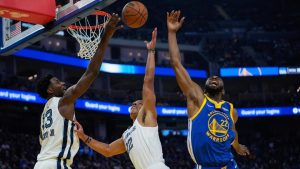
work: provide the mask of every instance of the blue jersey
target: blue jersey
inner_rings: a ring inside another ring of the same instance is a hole
[[[233,106],[231,103],[224,101],[218,103],[211,99],[205,95],[203,102],[197,113],[189,119],[189,130],[187,143],[188,145],[189,152],[194,162],[203,167],[223,167],[227,165],[233,158],[231,151],[231,144],[235,138],[235,134],[232,128],[234,122],[232,116]]]

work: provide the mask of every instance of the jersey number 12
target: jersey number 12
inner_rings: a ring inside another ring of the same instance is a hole
[[[130,151],[133,147],[132,141],[132,137],[131,137],[127,140],[126,145],[128,153],[130,152]]]

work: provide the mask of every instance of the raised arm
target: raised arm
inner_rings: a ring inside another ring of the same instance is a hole
[[[123,139],[121,138],[120,138],[109,144],[104,143],[96,140],[90,137],[85,134],[83,129],[80,123],[76,122],[75,121],[76,128],[74,129],[80,139],[87,145],[95,151],[102,155],[106,157],[111,157],[115,155],[121,154],[125,152],[126,152],[126,150]]]
[[[147,126],[156,126],[157,124],[157,114],[155,106],[156,106],[156,98],[154,90],[154,85],[155,65],[155,52],[156,42],[157,32],[157,28],[155,28],[152,33],[152,40],[149,42],[145,41],[148,52],[146,67],[142,92],[143,105],[144,111],[146,114],[145,121],[144,121]]]
[[[181,58],[179,48],[177,42],[176,33],[181,27],[183,23],[185,18],[183,17],[179,20],[181,12],[179,11],[173,11],[167,14],[168,38],[169,52],[170,55],[171,65],[175,71],[176,77],[177,82],[184,95],[189,99],[187,100],[191,100],[196,104],[195,107],[199,107],[201,104],[203,100],[203,92],[201,88],[197,84],[193,82],[185,68],[183,66],[181,62]]]
[[[251,154],[250,153],[247,147],[241,144],[239,144],[238,135],[238,133],[235,127],[235,125],[238,119],[238,115],[236,109],[233,109],[232,116],[234,117],[232,117],[234,122],[233,125],[233,127],[232,128],[235,133],[235,135],[236,135],[234,140],[232,144],[233,147],[238,154],[243,156],[247,155]]]
[[[72,120],[74,114],[74,110],[67,108],[63,107],[74,103],[76,99],[83,95],[85,93],[92,83],[97,77],[104,55],[106,49],[108,45],[108,43],[111,38],[116,30],[121,28],[123,26],[117,26],[117,25],[120,20],[120,19],[117,14],[112,14],[111,18],[106,25],[102,39],[98,46],[98,47],[85,72],[76,84],[67,89],[67,90],[62,98],[59,103],[59,109],[61,114],[66,118],[70,120]]]

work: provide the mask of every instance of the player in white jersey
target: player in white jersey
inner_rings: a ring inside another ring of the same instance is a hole
[[[120,154],[124,153],[127,151],[133,164],[136,169],[170,169],[165,164],[163,156],[161,143],[159,138],[159,134],[157,121],[156,104],[156,97],[154,91],[154,83],[155,61],[155,51],[157,30],[156,27],[152,33],[152,38],[151,42],[145,42],[148,50],[148,55],[144,80],[142,95],[142,100],[138,100],[133,103],[130,112],[130,116],[133,121],[133,125],[127,130],[123,133],[122,137],[115,141],[109,144],[106,144],[93,139],[85,134],[81,125],[77,122],[75,122],[77,130],[75,129],[80,139],[97,152],[105,156],[105,157],[109,157]]]
[[[79,148],[79,140],[74,130],[74,125],[73,120],[75,119],[74,106],[76,99],[85,93],[94,80],[97,78],[107,45],[116,30],[123,26],[116,27],[120,19],[117,14],[113,14],[111,18],[105,27],[104,34],[96,52],[87,68],[85,72],[77,83],[66,90],[65,83],[60,81],[56,77],[49,75],[39,80],[37,87],[37,91],[40,96],[48,100],[41,115],[40,138],[41,150],[37,158],[37,162],[35,165],[34,169],[69,169]]]

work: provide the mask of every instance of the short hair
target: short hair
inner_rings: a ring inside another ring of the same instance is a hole
[[[47,91],[50,84],[51,77],[52,79],[54,76],[50,74],[48,74],[48,75],[38,80],[36,87],[36,90],[37,92],[42,98],[47,99],[48,95],[48,92]]]

